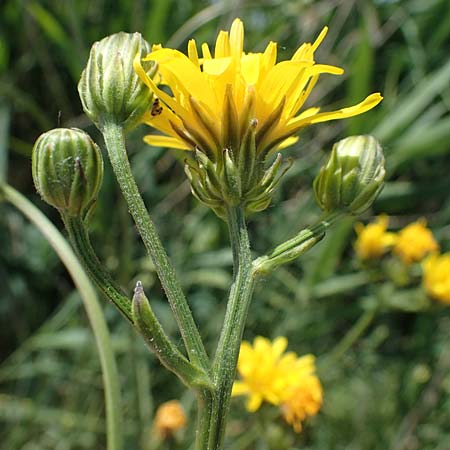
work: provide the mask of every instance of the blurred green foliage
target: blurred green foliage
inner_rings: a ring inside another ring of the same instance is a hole
[[[262,50],[269,40],[279,41],[279,59],[289,58],[300,43],[314,39],[325,24],[331,29],[318,54],[318,61],[346,68],[344,77],[324,76],[311,95],[311,103],[330,108],[351,105],[372,92],[381,91],[386,98],[377,109],[351,120],[314,126],[304,132],[299,144],[285,152],[296,160],[271,207],[251,220],[250,229],[254,254],[263,253],[315,219],[320,214],[311,193],[311,183],[331,143],[345,135],[372,132],[385,146],[389,181],[371,213],[389,213],[394,230],[424,215],[445,252],[450,247],[450,62],[450,3],[446,0],[262,0],[258,1],[154,0],[3,0],[0,5],[0,176],[29,196],[60,226],[59,216],[39,200],[31,183],[30,156],[32,144],[40,133],[58,125],[84,128],[98,141],[98,133],[83,115],[75,87],[93,41],[117,31],[140,31],[148,41],[185,49],[188,37],[212,43],[219,29],[228,27],[235,16],[243,18],[246,28],[246,49]],[[293,351],[316,354],[324,391],[324,405],[320,415],[308,421],[302,435],[295,435],[270,406],[253,415],[246,413],[241,400],[233,401],[228,450],[328,449],[381,450],[448,450],[450,439],[450,318],[448,310],[435,304],[425,308],[416,305],[421,293],[419,281],[407,289],[376,278],[356,262],[351,245],[354,236],[352,219],[335,226],[326,239],[304,257],[258,285],[251,309],[245,337],[287,335]],[[0,340],[0,447],[5,450],[104,449],[104,416],[100,366],[82,305],[59,261],[39,233],[11,208],[0,204]],[[178,152],[147,148],[140,140],[146,131],[140,127],[129,138],[129,150],[135,176],[180,276],[209,351],[215,346],[230,277],[231,259],[225,225],[192,198],[179,160],[184,156]],[[117,312],[105,302],[105,312],[114,335],[125,402],[126,450],[155,448],[155,441],[150,425],[155,406],[166,400],[179,397],[192,417],[189,426],[167,448],[188,449],[195,432],[193,399],[174,377],[163,369]],[[137,279],[141,279],[155,310],[170,334],[180,341],[166,301],[108,166],[92,230],[93,241],[102,259],[129,292]],[[342,353],[342,339],[353,325],[363,333],[360,338]]]

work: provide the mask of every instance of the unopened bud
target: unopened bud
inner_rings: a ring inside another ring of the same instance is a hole
[[[34,183],[36,188],[43,200],[58,209],[61,213],[73,217],[85,217],[95,202],[103,178],[103,162],[100,149],[84,131],[77,129],[68,129],[61,128],[51,130],[41,135],[37,140],[33,148],[32,157],[32,170]]]
[[[314,182],[314,188],[316,199],[322,209],[327,212],[339,210],[346,211],[352,214],[357,215],[369,208],[383,187],[385,173],[383,152],[379,143],[373,136],[351,136],[340,141],[334,145],[329,160],[321,169]]]
[[[125,128],[130,128],[137,124],[141,117],[151,106],[153,95],[151,90],[146,87],[134,70],[133,65],[133,59],[138,53],[141,58],[150,53],[150,46],[138,32],[132,34],[121,32],[107,37],[93,44],[87,65],[81,76],[78,88],[84,111],[100,130],[105,124],[110,123],[121,125]],[[143,70],[152,78],[156,71],[156,64],[151,61],[143,61]]]

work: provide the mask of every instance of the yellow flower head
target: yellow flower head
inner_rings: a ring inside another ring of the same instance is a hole
[[[372,94],[357,105],[331,112],[320,112],[320,108],[314,107],[302,110],[304,104],[318,80],[320,74],[327,73],[341,76],[343,69],[334,66],[315,64],[314,54],[327,33],[326,26],[314,42],[301,45],[290,60],[277,62],[277,44],[270,41],[263,53],[246,53],[243,48],[244,42],[244,27],[241,19],[235,19],[229,31],[219,31],[213,53],[206,43],[202,44],[200,57],[195,40],[188,41],[188,55],[176,50],[154,46],[152,52],[142,60],[158,62],[161,82],[170,88],[171,95],[159,88],[143,69],[138,54],[135,60],[135,69],[141,78],[158,98],[153,107],[143,121],[160,131],[163,135],[148,135],[145,140],[148,144],[190,150],[197,149],[213,158],[219,156],[223,150],[231,148],[236,153],[250,126],[256,128],[256,154],[266,153],[273,149],[291,145],[296,139],[291,137],[307,125],[337,119],[341,119],[364,113],[378,104],[382,98],[379,93]]]
[[[383,99],[379,93],[373,94],[357,105],[331,112],[320,112],[318,107],[301,110],[320,75],[324,73],[339,75],[343,73],[342,68],[314,63],[314,53],[326,35],[326,27],[313,44],[302,44],[290,60],[277,62],[277,43],[270,42],[263,53],[244,53],[244,28],[241,20],[235,19],[229,31],[220,31],[213,53],[206,43],[202,44],[200,57],[194,40],[189,41],[187,55],[177,50],[154,46],[152,52],[142,60],[138,54],[134,61],[135,70],[146,85],[153,91],[156,99],[151,109],[142,120],[163,134],[146,136],[145,141],[152,145],[195,151],[195,158],[187,158],[185,168],[194,195],[224,219],[227,206],[243,205],[248,214],[266,209],[284,172],[280,171],[281,155],[267,169],[266,160],[269,152],[288,146],[298,139],[293,135],[309,124],[349,117],[362,113],[376,106]],[[154,80],[143,70],[142,61],[147,65],[150,60],[158,63],[160,83],[168,86],[170,94],[159,88]]]
[[[313,416],[317,414],[322,404],[322,400],[323,396],[322,391],[322,387],[320,381],[313,371],[307,371],[301,375],[299,374],[298,384],[292,388],[290,395],[288,397],[283,403],[281,407],[282,412],[285,419],[293,427],[295,432],[301,432],[302,428],[302,423],[306,418],[308,416]]]
[[[297,361],[297,355],[292,352],[284,353],[287,346],[287,339],[284,337],[277,337],[273,342],[263,337],[256,337],[253,346],[246,341],[242,342],[239,357],[237,368],[242,380],[234,382],[232,396],[245,395],[249,397],[247,403],[247,409],[251,412],[256,411],[264,400],[275,405],[279,405],[286,394],[286,389],[290,384],[290,379],[294,376],[294,371]]]
[[[388,226],[389,218],[385,215],[380,215],[374,223],[369,224],[365,226],[361,223],[357,223],[355,226],[355,230],[357,234],[357,238],[354,247],[357,254],[360,259],[363,260],[380,258],[396,241],[396,234],[386,231]]]
[[[414,262],[420,261],[429,253],[438,251],[439,247],[431,231],[427,228],[425,219],[421,219],[408,225],[399,232],[393,251],[405,264],[410,264]]]
[[[315,373],[315,359],[311,354],[299,357],[293,352],[284,353],[287,346],[287,338],[279,337],[272,342],[262,337],[256,337],[253,346],[249,343],[244,341],[241,346],[238,364],[238,370],[241,380],[234,383],[232,395],[248,395],[247,408],[250,412],[256,411],[264,400],[280,407],[286,421],[292,425],[296,431],[301,431],[301,422],[308,416],[316,414],[320,408],[322,401],[322,390],[320,382]]]
[[[176,400],[171,400],[160,405],[157,410],[154,421],[154,430],[161,439],[165,439],[173,434],[173,433],[182,428],[186,425],[186,414],[180,402]]]
[[[432,297],[445,303],[450,305],[450,253],[446,253],[441,255],[435,254],[429,256],[422,262],[423,276],[423,284],[427,293]]]

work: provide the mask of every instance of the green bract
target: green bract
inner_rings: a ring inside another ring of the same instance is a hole
[[[316,199],[322,209],[328,212],[340,210],[356,215],[361,213],[370,207],[382,188],[385,174],[384,162],[385,162],[381,146],[374,137],[366,135],[345,138],[334,145],[328,161],[321,169],[314,182],[314,188]]]
[[[34,146],[32,156],[32,169],[34,184],[42,199],[59,210],[65,216],[85,218],[95,202],[103,178],[103,162],[100,149],[84,131],[73,128],[69,129],[59,128],[46,132],[39,137]]]
[[[208,155],[199,150],[194,151],[195,158],[186,159],[185,171],[190,181],[193,194],[202,202],[212,209],[220,218],[226,218],[226,207],[234,207],[240,204],[244,205],[246,214],[251,214],[265,209],[269,206],[274,192],[278,186],[283,175],[290,166],[291,162],[282,167],[282,158],[280,153],[271,164],[267,167],[265,154],[260,155],[256,154],[256,120],[248,120],[249,124],[241,144],[238,148],[226,148],[217,155]]]
[[[133,60],[137,55],[140,59],[150,52],[150,46],[138,32],[132,34],[121,32],[107,37],[93,44],[87,65],[82,73],[78,88],[84,111],[100,130],[107,123],[114,123],[128,129],[136,125],[143,115],[151,106],[153,95],[136,74],[133,67]],[[153,77],[156,71],[156,64],[150,61],[143,63],[145,72],[149,77]]]

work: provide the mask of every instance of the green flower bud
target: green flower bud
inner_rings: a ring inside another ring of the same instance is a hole
[[[343,210],[355,215],[359,214],[369,208],[382,189],[385,173],[383,152],[379,143],[373,136],[351,136],[340,141],[334,145],[329,160],[321,169],[314,182],[314,188],[316,199],[322,209],[328,212],[339,210]]]
[[[32,154],[32,173],[35,186],[44,201],[58,209],[62,215],[76,217],[80,216],[84,219],[94,204],[103,178],[103,162],[100,149],[84,131],[76,129],[66,129],[60,128],[51,130],[41,135],[35,143]]]
[[[133,65],[133,60],[137,55],[140,59],[150,52],[150,46],[138,32],[132,34],[121,32],[107,37],[93,44],[87,65],[81,76],[78,88],[84,111],[100,130],[106,122],[121,125],[126,128],[131,128],[138,123],[144,113],[150,108],[153,97],[152,91],[146,87],[134,70]],[[150,77],[154,76],[157,66],[153,61],[142,61],[143,68]]]

